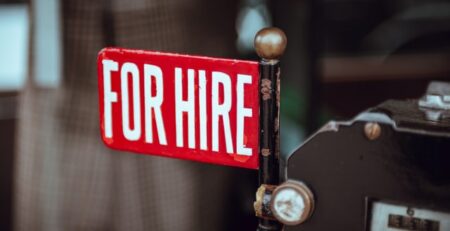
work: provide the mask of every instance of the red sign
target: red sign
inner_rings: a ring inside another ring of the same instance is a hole
[[[114,149],[218,164],[258,169],[259,119],[258,77],[258,62],[232,60],[145,51],[114,48],[105,48],[98,55],[98,81],[101,136],[106,145]]]

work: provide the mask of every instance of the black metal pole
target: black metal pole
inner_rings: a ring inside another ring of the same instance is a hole
[[[280,69],[278,61],[274,62],[266,61],[262,60],[260,63],[260,160],[259,179],[262,184],[279,185],[279,147],[278,143],[279,139],[279,74]]]
[[[283,225],[274,218],[269,208],[270,196],[275,186],[280,183],[279,166],[279,117],[280,95],[280,73],[279,58],[284,52],[287,42],[284,32],[277,28],[265,28],[257,33],[255,40],[255,47],[257,54],[261,57],[260,66],[260,91],[259,95],[260,105],[260,124],[259,177],[260,191],[259,189],[261,203],[256,212],[259,219],[258,231],[277,231],[282,229]]]

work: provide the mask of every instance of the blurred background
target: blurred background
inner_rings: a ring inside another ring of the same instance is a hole
[[[328,120],[347,120],[364,110],[392,98],[400,99],[421,97],[431,80],[450,80],[450,1],[436,0],[423,1],[409,0],[285,0],[281,1],[255,0],[210,1],[204,0],[132,0],[128,1],[44,0],[0,0],[0,230],[253,230],[256,226],[252,205],[257,185],[257,172],[228,167],[212,166],[146,156],[123,155],[103,147],[98,130],[96,56],[99,50],[107,46],[114,46],[230,58],[257,60],[253,47],[253,39],[256,32],[263,27],[275,26],[284,30],[288,38],[287,51],[282,58],[281,123],[282,154],[286,156],[301,144],[303,140]]]

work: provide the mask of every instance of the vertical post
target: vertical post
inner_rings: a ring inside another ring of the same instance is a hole
[[[255,38],[254,44],[256,52],[261,59],[260,64],[260,80],[259,84],[260,90],[259,94],[260,106],[260,131],[259,160],[260,164],[259,173],[259,180],[260,188],[257,193],[257,201],[255,204],[256,213],[259,219],[258,231],[272,231],[281,230],[283,226],[274,218],[268,205],[270,201],[270,196],[276,185],[278,185],[280,176],[279,169],[279,118],[280,96],[280,72],[279,59],[284,52],[287,44],[287,40],[283,31],[277,28],[272,27],[263,29],[258,32]]]

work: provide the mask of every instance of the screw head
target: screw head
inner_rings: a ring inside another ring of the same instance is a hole
[[[309,188],[303,183],[298,181],[289,180],[277,187],[274,191],[272,195],[271,201],[270,208],[275,218],[280,222],[286,225],[296,225],[300,224],[304,222],[311,216],[314,209],[314,198],[313,194]]]
[[[268,27],[270,28],[265,28],[259,31],[256,35],[254,41],[254,45],[256,52],[260,58],[267,60],[275,60],[280,58],[283,54],[285,50],[287,43],[287,39],[285,33],[281,29],[274,27]]]
[[[369,122],[365,124],[364,128],[364,132],[366,136],[369,140],[375,140],[380,137],[381,133],[381,128],[379,124],[375,122]]]

